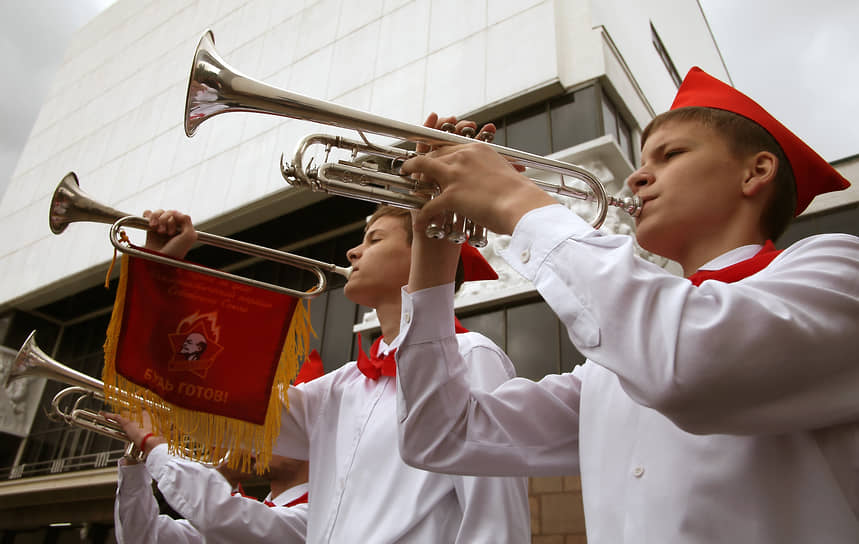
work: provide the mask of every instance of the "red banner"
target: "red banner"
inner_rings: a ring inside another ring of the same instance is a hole
[[[116,357],[116,371],[131,381],[152,391],[171,404],[192,410],[227,416],[257,424],[263,424],[275,374],[297,299],[286,295],[147,260],[131,258],[128,270],[128,284]]]
[[[125,256],[113,314],[106,341],[104,378],[106,399],[116,401],[130,394],[143,401],[133,403],[132,411],[149,410],[147,403],[166,404],[167,412],[152,414],[158,428],[178,442],[188,435],[219,448],[245,451],[241,456],[246,462],[252,450],[265,465],[279,427],[281,403],[287,403],[286,386],[296,374],[306,352],[310,327],[306,310],[297,299],[284,294],[146,260]]]

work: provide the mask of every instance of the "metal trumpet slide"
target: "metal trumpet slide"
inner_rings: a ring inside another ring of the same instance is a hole
[[[318,283],[309,291],[299,291],[205,267],[184,261],[141,250],[119,234],[123,226],[148,230],[148,220],[118,211],[94,200],[80,189],[78,179],[74,172],[69,172],[58,184],[51,200],[49,222],[53,234],[61,234],[71,222],[86,221],[112,224],[110,235],[111,242],[117,250],[139,257],[229,280],[282,293],[299,298],[311,298],[327,290],[327,278],[325,273],[333,273],[348,278],[351,269],[284,252],[198,231],[198,240],[202,243],[292,266],[312,272]]]
[[[103,382],[66,366],[47,355],[35,342],[35,329],[30,334],[19,350],[4,386],[8,386],[13,380],[30,377],[41,377],[69,385],[60,391],[52,398],[50,417],[61,420],[69,425],[88,430],[119,441],[131,442],[121,426],[94,410],[80,407],[88,399],[94,399],[103,403],[105,399]],[[213,462],[201,445],[182,447],[182,455],[186,458],[206,463]],[[169,411],[168,407],[152,403],[146,399],[138,398],[119,390],[115,390],[114,395],[120,398],[124,397],[134,401],[148,411]],[[136,455],[140,455],[139,450],[129,448]]]
[[[213,32],[207,31],[200,39],[192,65],[187,93],[184,124],[187,137],[193,136],[199,125],[208,118],[227,112],[251,112],[271,114],[356,130],[362,141],[320,134],[310,135],[298,144],[291,164],[282,160],[281,169],[284,177],[290,184],[348,197],[409,208],[419,208],[437,193],[437,187],[426,186],[398,173],[398,165],[416,154],[412,151],[370,143],[365,136],[367,132],[433,146],[472,143],[474,139],[422,126],[401,122],[273,87],[243,75],[228,65],[215,50]],[[582,167],[485,142],[513,163],[560,175],[560,184],[537,180],[532,180],[545,191],[595,203],[598,209],[591,223],[596,229],[604,222],[609,206],[619,207],[635,217],[641,209],[641,201],[635,196],[621,198],[608,195],[600,181]],[[379,172],[356,161],[359,151],[393,162],[394,167]],[[487,242],[476,229],[471,232],[448,232],[447,237],[459,243],[468,237],[471,244],[480,247]],[[310,147],[316,144],[323,146],[327,161],[314,168],[304,157]],[[335,148],[350,151],[352,161],[327,162],[328,153]],[[564,183],[565,176],[584,182],[591,191],[580,190]],[[467,228],[465,219],[459,218],[451,222]],[[433,237],[440,233],[427,233]]]

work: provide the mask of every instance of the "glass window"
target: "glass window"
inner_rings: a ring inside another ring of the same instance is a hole
[[[619,116],[618,125],[619,146],[624,154],[632,164],[636,164],[632,143],[632,132],[629,126],[623,118]]]
[[[635,164],[635,158],[632,148],[632,133],[629,125],[618,111],[616,107],[607,94],[603,93],[601,103],[602,103],[603,125],[606,134],[614,138],[623,154],[631,163]]]
[[[495,137],[493,143],[501,146],[508,147],[506,139],[506,129],[503,125],[503,121],[497,121],[496,124],[496,130]]]
[[[536,108],[532,108],[507,119],[506,126],[507,146],[516,149],[539,155],[547,155],[551,153],[548,124],[549,120],[545,110],[545,105],[541,104]]]
[[[489,312],[459,319],[463,326],[471,331],[478,332],[486,336],[503,349],[506,345],[506,340],[505,313],[502,309],[497,311]]]
[[[338,368],[352,359],[352,327],[356,320],[356,304],[345,297],[342,288],[329,291],[324,330],[325,334],[320,351],[320,355],[323,361],[326,372]]]
[[[559,332],[557,319],[549,307],[543,301],[510,308],[507,311],[507,352],[516,367],[517,375],[534,380],[539,380],[547,374],[559,373]]]
[[[555,100],[551,104],[552,150],[557,151],[589,141],[598,137],[603,134],[599,124],[596,86],[590,86]]]
[[[602,106],[604,133],[613,137],[617,140],[617,118],[612,103],[609,101],[607,96],[603,95]]]

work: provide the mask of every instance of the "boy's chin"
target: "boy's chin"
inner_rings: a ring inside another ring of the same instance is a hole
[[[636,241],[641,248],[651,253],[662,255],[666,250],[665,246],[668,241],[667,237],[658,233],[655,229],[646,224],[639,224],[636,229],[635,233]]]
[[[356,304],[364,306],[371,306],[369,294],[366,289],[362,288],[359,284],[355,283],[350,280],[344,287],[343,294],[347,299]]]

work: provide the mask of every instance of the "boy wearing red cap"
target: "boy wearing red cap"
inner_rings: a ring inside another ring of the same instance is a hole
[[[740,542],[772,543],[859,542],[859,380],[857,320],[859,308],[859,239],[842,233],[812,236],[779,253],[770,244],[816,194],[846,188],[848,181],[751,99],[695,68],[682,84],[672,110],[656,118],[642,135],[642,166],[627,179],[631,190],[645,202],[636,226],[640,246],[679,262],[688,278],[676,277],[635,256],[632,238],[596,231],[513,170],[504,159],[483,145],[448,147],[405,163],[402,170],[427,176],[441,184],[443,194],[422,209],[416,225],[449,208],[501,233],[513,234],[503,258],[532,282],[566,326],[571,340],[589,360],[569,374],[547,376],[537,383],[517,378],[488,393],[469,389],[451,335],[449,283],[454,250],[431,239],[414,243],[412,275],[403,300],[404,325],[398,359],[401,452],[406,462],[427,469],[481,475],[544,475],[580,473],[589,543]]]

